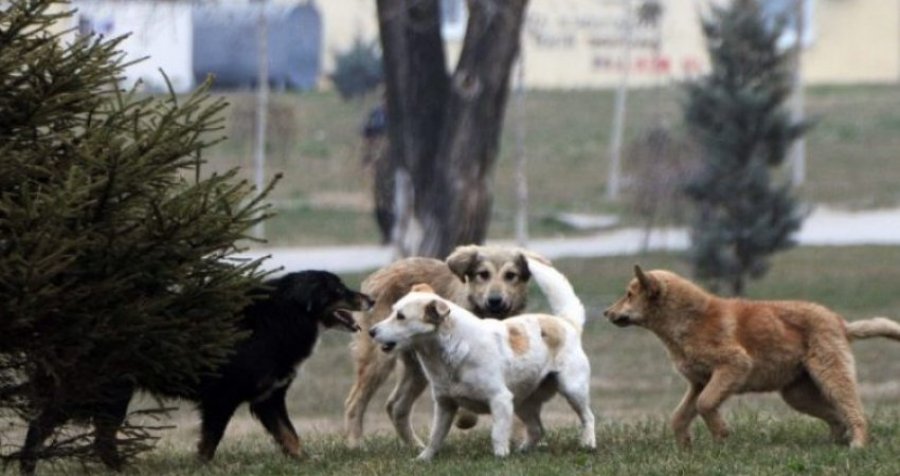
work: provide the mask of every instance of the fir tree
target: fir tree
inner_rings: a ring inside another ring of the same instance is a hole
[[[186,387],[221,363],[240,336],[234,325],[252,287],[260,283],[259,263],[229,259],[252,226],[265,217],[262,197],[232,172],[201,178],[201,152],[218,140],[223,101],[208,97],[205,86],[189,97],[144,98],[132,90],[119,89],[125,63],[116,48],[120,41],[52,32],[51,24],[68,20],[70,13],[50,13],[53,0],[13,0],[0,6],[0,418],[28,423],[45,408],[67,408],[76,423],[79,409],[101,404],[122,385],[136,386],[162,396]],[[38,457],[85,456],[90,448],[85,427],[60,425]],[[131,421],[120,436],[120,452],[127,456],[147,447],[153,440],[152,420]],[[16,457],[10,434],[4,436],[0,454],[5,460]]]
[[[809,124],[794,122],[784,104],[791,94],[792,52],[780,50],[777,46],[785,21],[767,21],[755,0],[734,0],[728,6],[712,7],[702,24],[711,64],[711,73],[687,84],[684,116],[689,130],[699,146],[702,164],[697,174],[689,179],[686,192],[697,208],[692,228],[690,256],[697,278],[709,281],[714,289],[725,283],[735,295],[743,294],[747,278],[759,278],[768,271],[770,254],[792,247],[796,242],[791,238],[801,225],[807,211],[794,197],[790,184],[779,172],[793,141],[805,132]]]

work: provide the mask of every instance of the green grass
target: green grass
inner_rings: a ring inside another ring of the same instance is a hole
[[[578,474],[629,475],[662,475],[683,474],[698,475],[841,474],[896,475],[900,469],[896,449],[900,443],[900,420],[895,413],[880,413],[872,420],[872,444],[863,450],[851,450],[830,444],[821,424],[795,417],[775,419],[750,411],[742,411],[732,419],[733,436],[723,444],[714,444],[703,431],[697,431],[693,451],[680,451],[675,448],[664,424],[658,419],[629,423],[607,422],[599,426],[597,451],[588,451],[578,448],[574,431],[553,431],[548,434],[544,445],[529,453],[517,453],[501,461],[491,455],[488,432],[482,430],[451,436],[443,449],[430,464],[414,461],[415,451],[401,445],[392,437],[370,438],[362,450],[348,450],[337,436],[329,435],[310,440],[305,448],[314,456],[301,461],[288,460],[274,453],[268,442],[243,440],[222,451],[212,463],[203,467],[190,455],[178,449],[166,449],[144,457],[126,473],[136,475],[285,475],[289,474],[375,476],[390,474],[468,475],[565,475]],[[68,465],[56,465],[52,472],[66,473],[79,469]]]
[[[276,94],[272,101],[268,173],[283,172],[285,177],[272,196],[277,201],[296,200],[310,208],[335,213],[327,233],[288,210],[271,222],[283,234],[271,235],[277,244],[371,243],[378,240],[369,210],[371,206],[371,177],[361,168],[359,127],[374,99],[346,103],[332,93]],[[807,92],[807,113],[818,121],[808,136],[808,182],[800,191],[801,198],[814,203],[858,209],[900,205],[900,163],[896,152],[900,147],[900,86],[894,85],[812,87]],[[623,213],[628,223],[628,203],[612,203],[605,199],[609,139],[614,95],[612,91],[582,90],[578,91],[529,91],[526,98],[525,141],[531,202],[530,219],[533,236],[559,235],[566,230],[543,225],[545,217],[560,211]],[[207,153],[209,171],[241,166],[245,177],[252,178],[253,95],[235,94],[228,96],[233,106],[226,114],[226,133],[230,139]],[[490,237],[512,237],[512,217],[514,213],[514,132],[516,114],[514,110],[507,118],[494,180],[495,203]],[[634,90],[630,96],[626,142],[661,121],[677,127],[682,122],[677,88],[659,90]],[[330,199],[337,195],[348,198],[352,205]]]
[[[663,346],[650,332],[637,328],[618,329],[601,318],[601,311],[623,292],[635,261],[648,268],[669,268],[686,274],[686,265],[678,256],[657,253],[636,257],[559,260],[556,265],[569,276],[590,314],[582,342],[592,362],[592,406],[598,418],[598,451],[590,455],[576,448],[574,414],[557,398],[545,407],[544,417],[551,432],[546,447],[527,455],[517,455],[504,462],[495,461],[491,455],[485,417],[475,433],[452,432],[446,448],[432,465],[423,466],[410,461],[415,452],[398,444],[383,409],[390,383],[374,397],[367,419],[367,447],[357,452],[344,449],[340,436],[344,399],[354,377],[348,347],[350,335],[338,332],[325,333],[313,357],[303,365],[300,376],[289,392],[289,411],[313,459],[299,463],[285,461],[256,422],[242,409],[230,426],[215,462],[207,468],[199,468],[192,458],[199,419],[187,403],[170,420],[178,428],[164,433],[159,448],[143,456],[127,473],[132,474],[292,474],[298,471],[316,474],[718,474],[900,474],[896,451],[900,444],[900,344],[879,338],[854,344],[862,397],[873,428],[873,446],[855,453],[829,444],[826,425],[791,411],[774,395],[744,395],[729,400],[724,410],[733,428],[733,438],[723,446],[712,443],[699,421],[695,426],[696,449],[689,453],[677,452],[665,421],[678,402],[686,384],[673,370]],[[823,303],[852,320],[879,315],[900,319],[900,265],[900,247],[799,248],[776,256],[772,274],[748,286],[751,297],[804,299]],[[413,419],[418,433],[425,437],[432,413],[427,395],[420,400]],[[529,309],[547,309],[536,291]],[[362,273],[342,276],[352,285],[358,285]],[[74,466],[59,466],[51,474],[69,474]]]

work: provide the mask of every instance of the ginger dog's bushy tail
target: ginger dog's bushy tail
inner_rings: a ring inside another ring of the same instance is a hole
[[[878,337],[884,337],[896,340],[900,340],[900,324],[890,319],[883,317],[875,317],[875,318],[853,321],[847,323],[847,334],[851,340]]]
[[[554,315],[564,318],[581,330],[586,320],[586,312],[581,300],[577,297],[571,284],[565,276],[553,267],[529,256],[526,256],[532,277],[546,297]]]

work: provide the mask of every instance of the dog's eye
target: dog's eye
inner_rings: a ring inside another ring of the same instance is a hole
[[[488,271],[481,271],[477,273],[478,278],[482,280],[488,280],[490,277],[490,272]]]
[[[398,313],[396,316],[397,320],[403,320],[405,319],[405,315],[402,313]]]
[[[510,281],[514,281],[518,276],[515,272],[506,272],[504,276],[505,280]]]
[[[628,291],[626,295],[626,298],[630,300],[633,296],[633,293],[630,291]]]

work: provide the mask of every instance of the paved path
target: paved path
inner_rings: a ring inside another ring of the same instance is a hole
[[[847,212],[818,207],[805,223],[797,237],[801,245],[837,246],[873,244],[888,245],[900,245],[900,209],[889,209],[858,212]],[[374,269],[389,263],[393,259],[392,248],[371,245],[350,245],[330,247],[261,248],[245,253],[246,256],[255,257],[270,255],[264,266],[270,269],[281,267],[287,270],[312,269],[325,269],[337,272],[356,272]],[[622,228],[582,237],[566,238],[536,239],[529,242],[528,247],[552,259],[574,257],[595,257],[638,254],[645,233],[640,228]],[[649,239],[649,250],[684,250],[688,245],[688,234],[685,228],[661,228],[654,230]],[[513,243],[494,240],[494,244]]]

